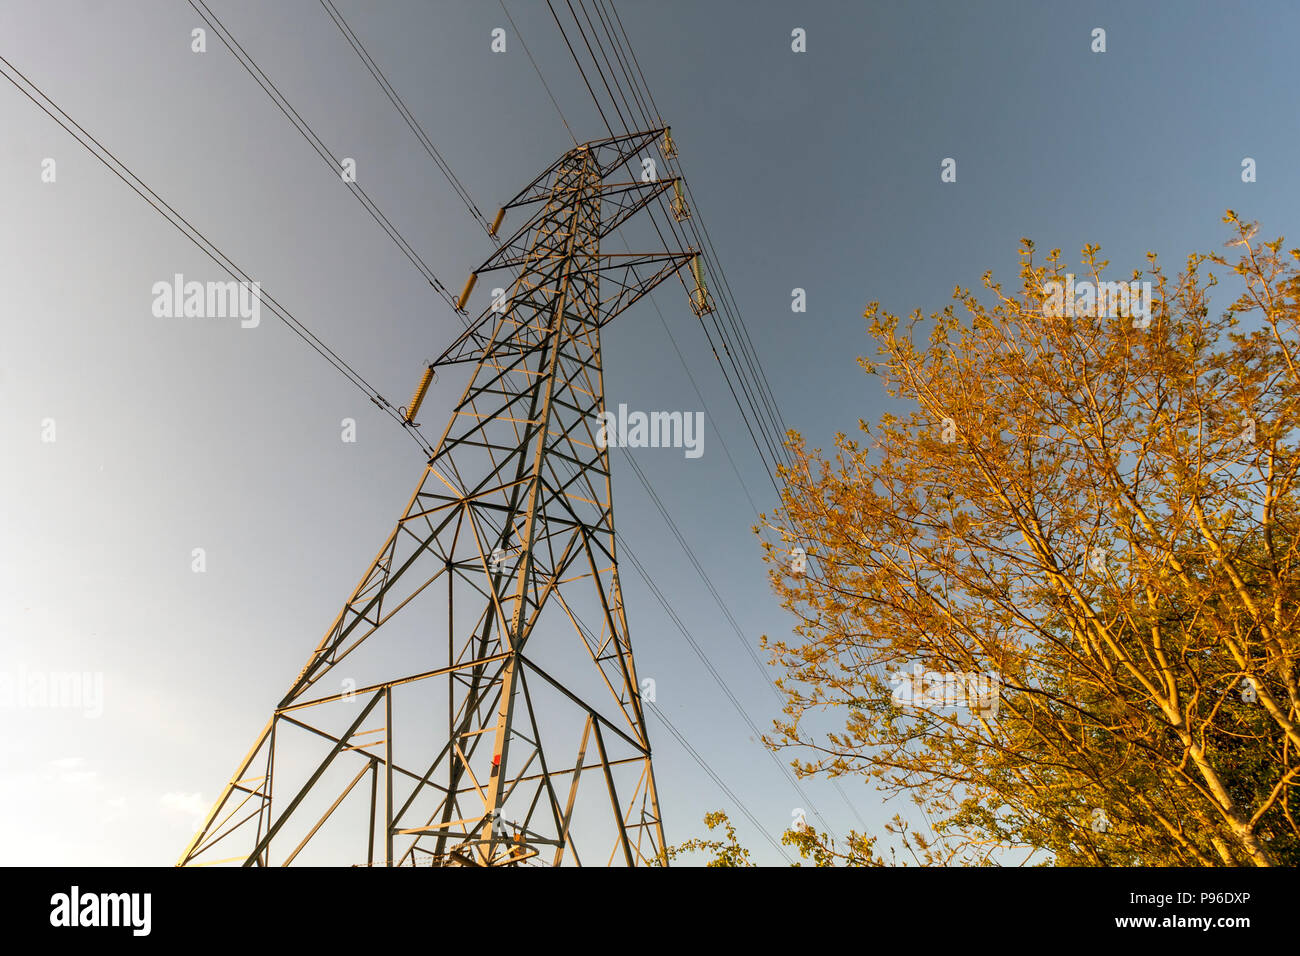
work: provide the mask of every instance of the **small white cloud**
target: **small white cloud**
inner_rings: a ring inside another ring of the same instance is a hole
[[[197,829],[201,824],[209,806],[200,793],[169,792],[162,795],[159,801],[161,808],[165,811],[174,815],[187,818],[192,829]]]
[[[86,769],[87,765],[86,761],[80,757],[64,757],[49,762],[49,768],[53,771],[52,775],[47,775],[47,780],[51,776],[57,783],[67,787],[80,790],[97,791],[102,789],[97,771]]]

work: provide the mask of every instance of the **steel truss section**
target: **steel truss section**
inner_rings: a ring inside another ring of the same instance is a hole
[[[602,254],[600,241],[675,182],[633,182],[625,167],[662,129],[583,144],[567,152],[505,206],[532,215],[475,273],[517,267],[509,295],[483,312],[433,366],[473,362],[472,375],[402,516],[186,848],[178,865],[329,863],[396,866],[623,865],[665,864],[663,831],[642,702],[619,584],[608,451],[597,438],[605,406],[599,333],[605,324],[692,259],[694,251]]]

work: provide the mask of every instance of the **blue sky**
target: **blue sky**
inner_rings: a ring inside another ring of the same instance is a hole
[[[424,466],[418,448],[268,314],[259,328],[153,317],[151,286],[175,274],[222,279],[213,265],[7,82],[0,85],[0,281],[0,436],[7,458],[0,483],[0,670],[102,674],[104,713],[12,707],[0,755],[0,860],[13,863],[171,864],[190,836],[195,807],[213,799],[398,516]],[[618,6],[787,423],[819,446],[890,407],[853,357],[874,352],[860,316],[871,299],[896,312],[942,308],[955,285],[977,286],[984,269],[1012,277],[1020,236],[1073,256],[1090,241],[1123,273],[1155,249],[1169,268],[1228,239],[1219,217],[1231,206],[1269,237],[1295,231],[1300,130],[1294,116],[1296,9],[1288,4],[622,2]],[[189,49],[197,17],[185,3],[12,0],[0,7],[0,51],[397,404],[459,326],[447,308],[216,39],[202,56]],[[729,447],[760,510],[772,507],[772,489],[679,285],[653,297],[705,399],[701,404],[653,306],[641,302],[604,335],[606,401],[646,409],[707,410],[705,454],[697,461],[665,448],[633,453],[749,639],[787,634],[791,623],[769,594],[750,506],[719,443]],[[513,31],[504,54],[490,52],[490,32],[506,20],[495,2],[336,2],[485,214],[491,213],[571,143]],[[355,158],[366,190],[453,290],[492,248],[315,0],[212,0],[212,8],[330,147]],[[659,705],[772,836],[803,805],[644,586],[631,575],[624,594],[640,673],[655,678]],[[617,526],[760,728],[774,717],[774,698],[635,477],[615,456]],[[676,742],[651,720],[661,800],[670,841],[698,834],[708,809],[726,809],[761,863],[780,858]],[[579,139],[601,137],[604,130],[543,2],[508,0],[509,10]],[[813,804],[837,830],[910,812],[854,780],[843,784],[855,810],[825,781],[806,781]],[[421,418],[436,422],[463,382],[439,382]],[[339,441],[342,418],[358,420],[357,443]],[[790,312],[793,287],[807,289],[808,312]],[[939,182],[944,157],[957,159],[957,183]],[[807,53],[790,51],[793,28],[807,30]],[[206,549],[208,571],[191,572],[192,548]],[[1106,29],[1107,52],[1090,52],[1093,28]],[[1241,182],[1242,158],[1256,160],[1257,182]],[[57,181],[41,182],[43,159],[57,160]]]

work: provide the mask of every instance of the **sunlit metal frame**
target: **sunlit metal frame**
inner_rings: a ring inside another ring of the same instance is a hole
[[[666,864],[663,832],[643,709],[618,579],[608,451],[596,437],[605,406],[599,330],[695,256],[694,250],[602,254],[600,241],[676,182],[632,180],[631,160],[665,131],[657,129],[587,143],[568,151],[502,208],[533,213],[475,273],[518,268],[509,296],[486,309],[430,367],[473,365],[473,374],[402,517],[178,861],[180,865],[289,865],[322,832],[339,806],[368,778],[370,829],[354,844],[367,865]],[[446,581],[446,665],[335,694],[325,678],[416,597]],[[447,681],[447,735],[439,752],[411,767],[394,762],[393,694],[434,679]],[[616,826],[613,848],[580,848],[573,820],[580,782],[604,789]],[[283,829],[314,791],[331,766],[355,761],[357,772],[300,841],[288,848]],[[586,700],[548,670],[548,659],[576,636],[609,694]],[[275,778],[283,732],[306,730],[329,745],[313,771],[291,781]],[[579,739],[556,740],[533,697],[542,686],[574,709],[582,728]],[[328,731],[312,715],[346,701],[356,716],[342,733]],[[570,629],[567,637],[536,626],[545,607],[561,609]],[[599,608],[599,622],[590,627],[570,608],[578,589]],[[435,810],[414,817],[416,801],[432,797]],[[476,595],[467,628],[462,593]]]

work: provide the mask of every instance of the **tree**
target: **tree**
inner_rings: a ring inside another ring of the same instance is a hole
[[[888,793],[909,792],[935,818],[936,841],[920,845],[927,862],[991,862],[1010,858],[1083,865],[1263,865],[1300,863],[1300,697],[1297,692],[1298,559],[1296,422],[1300,391],[1300,251],[1254,240],[1255,229],[1228,212],[1239,256],[1192,255],[1177,278],[1167,276],[1152,253],[1126,289],[1104,281],[1098,246],[1084,247],[1082,279],[1066,274],[1058,249],[1036,264],[1033,242],[1021,240],[1020,288],[1012,294],[986,272],[987,303],[961,287],[920,342],[921,312],[904,322],[872,302],[865,312],[880,358],[859,363],[912,411],[860,426],[861,441],[838,433],[832,458],[791,432],[781,507],[767,522],[785,545],[764,544],[774,589],[798,619],[791,640],[764,641],[784,675],[778,683],[788,702],[768,744],[794,750],[800,774],[863,774]],[[1222,282],[1237,298],[1213,318],[1209,295]],[[798,546],[807,552],[807,571],[792,570],[787,554]],[[1141,309],[1141,282],[1150,282],[1149,311]]]
[[[712,853],[713,857],[706,863],[706,867],[753,867],[748,850],[740,846],[734,828],[725,812],[715,811],[707,814],[704,818],[705,825],[711,831],[720,826],[724,828],[726,840],[708,840],[700,838],[693,838],[681,844],[667,847],[665,854],[670,861],[686,853],[697,852]]]
[[[803,859],[811,859],[817,867],[843,866],[854,867],[887,865],[873,850],[877,839],[850,831],[840,849],[832,838],[805,824],[786,830],[782,837],[782,844],[796,848]],[[725,811],[712,811],[704,817],[705,826],[711,830],[723,825],[726,835],[725,841],[694,838],[667,848],[666,855],[670,860],[692,852],[712,853],[713,857],[705,865],[709,867],[753,867],[748,850],[740,846],[736,833]]]

